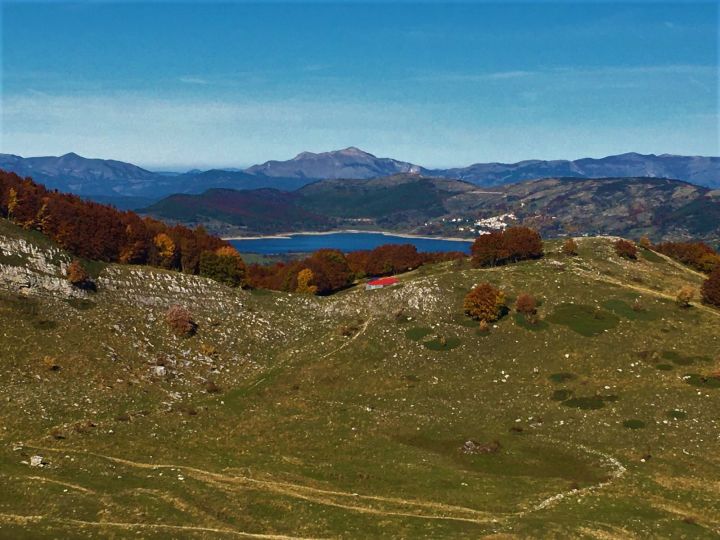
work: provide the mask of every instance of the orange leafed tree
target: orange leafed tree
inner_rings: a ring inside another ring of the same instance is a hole
[[[311,294],[316,294],[318,289],[316,285],[311,284],[314,278],[313,272],[309,268],[305,268],[298,273],[297,280],[297,285],[296,292],[300,293]]]
[[[471,247],[472,262],[475,267],[484,267],[501,265],[528,259],[536,259],[543,256],[543,242],[538,232],[528,227],[511,227],[503,231],[495,231],[478,236]]]
[[[464,300],[464,310],[467,315],[474,319],[481,321],[490,322],[498,320],[502,315],[505,310],[505,297],[504,293],[495,287],[488,283],[482,283],[473,288],[466,296]]]

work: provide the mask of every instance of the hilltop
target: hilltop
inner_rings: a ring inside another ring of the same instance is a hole
[[[239,192],[220,201],[214,192],[182,197],[190,211],[178,210],[176,197],[171,197],[148,208],[145,212],[167,219],[189,223],[204,223],[219,232],[249,234],[260,232],[279,232],[356,227],[423,234],[471,237],[481,231],[513,224],[526,223],[538,229],[547,237],[572,234],[628,236],[638,238],[645,234],[658,241],[697,238],[716,243],[720,241],[720,192],[671,179],[629,178],[582,179],[576,178],[549,178],[484,189],[462,181],[411,174],[401,174],[384,178],[365,180],[323,180],[305,186],[284,196],[286,206],[274,212],[272,205],[279,195],[269,191]],[[289,216],[301,216],[304,211],[313,216],[290,223],[284,216],[290,208]],[[262,213],[266,216],[255,224],[241,216]]]
[[[704,277],[645,249],[635,263],[615,256],[612,238],[579,238],[579,257],[565,257],[558,242],[546,242],[544,259],[489,269],[472,269],[463,260],[425,267],[400,276],[400,285],[372,292],[358,287],[327,297],[226,288],[208,279],[150,267],[98,264],[92,269],[99,289],[94,293],[67,288],[62,277],[70,257],[46,238],[0,220],[0,347],[5,351],[0,376],[0,525],[7,536],[262,537],[483,537],[716,537],[719,533],[717,380],[720,312],[704,306],[679,309],[673,300],[681,285],[697,288]],[[483,333],[461,313],[463,295],[482,280],[502,288],[511,300],[528,291],[540,298],[539,324],[529,326],[512,312]],[[167,307],[178,302],[190,308],[199,326],[196,335],[182,340],[171,333],[163,320]]]

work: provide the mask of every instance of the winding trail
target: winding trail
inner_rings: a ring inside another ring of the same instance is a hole
[[[88,451],[72,449],[60,449],[29,445],[25,447],[38,451],[83,454],[129,467],[147,470],[172,469],[200,481],[233,493],[238,489],[253,489],[262,490],[297,499],[369,515],[451,521],[478,524],[501,524],[515,518],[520,518],[553,506],[569,496],[575,496],[596,491],[608,485],[625,474],[626,468],[613,456],[579,444],[572,444],[546,439],[553,444],[564,444],[601,458],[614,469],[610,479],[582,489],[557,493],[534,504],[529,509],[501,514],[485,512],[480,510],[437,502],[370,495],[319,488],[295,483],[259,479],[241,475],[233,475],[210,471],[186,465],[167,463],[146,463]],[[141,527],[195,530],[199,532],[215,532],[249,537],[287,539],[292,537],[277,535],[263,535],[216,527],[195,527],[138,523],[86,522],[75,520],[65,520],[69,523],[80,523],[97,526],[137,528]],[[38,520],[42,516],[14,516],[19,519]],[[9,516],[0,514],[0,520]]]

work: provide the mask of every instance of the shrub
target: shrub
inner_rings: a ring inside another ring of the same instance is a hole
[[[172,305],[166,313],[166,321],[173,332],[179,336],[184,337],[192,336],[197,331],[197,325],[193,319],[189,310],[183,306],[177,305]]]
[[[578,246],[576,242],[573,238],[569,238],[565,240],[562,249],[563,253],[568,256],[578,256]]]
[[[539,258],[543,256],[543,245],[542,240],[538,232],[526,227],[511,227],[503,231],[496,231],[477,237],[471,248],[473,266],[480,267],[495,266],[523,260]]]
[[[537,301],[531,294],[524,293],[519,295],[516,301],[516,311],[521,314],[530,322],[535,322],[537,311]]]
[[[505,297],[503,292],[488,283],[482,283],[473,288],[466,296],[464,300],[464,310],[467,315],[474,319],[487,322],[496,321],[502,316],[505,310]]]
[[[639,244],[642,248],[647,249],[652,249],[653,246],[651,241],[650,240],[647,235],[643,235],[639,240]]]
[[[616,254],[623,258],[631,260],[637,259],[637,248],[634,243],[623,239],[619,239],[614,245]]]
[[[701,291],[702,299],[704,303],[718,307],[720,307],[720,266],[717,266],[710,275],[708,279],[703,283]]]
[[[66,279],[74,286],[80,288],[88,288],[92,282],[88,273],[78,259],[74,259],[68,266],[66,272]]]
[[[677,293],[676,299],[678,306],[685,308],[689,307],[692,300],[695,294],[695,289],[690,286],[683,286]]]

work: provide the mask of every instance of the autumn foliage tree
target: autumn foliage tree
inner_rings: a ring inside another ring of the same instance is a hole
[[[465,314],[476,320],[488,322],[496,321],[502,316],[505,310],[505,297],[504,293],[495,287],[488,283],[483,283],[474,287],[465,297],[463,306]]]
[[[718,307],[720,307],[720,265],[714,269],[706,281],[703,283],[701,291],[702,299],[704,303]]]
[[[530,259],[536,259],[543,256],[543,242],[538,232],[527,227],[510,227],[502,231],[496,231],[478,236],[471,247],[473,266],[479,267],[495,266]]]
[[[309,294],[316,294],[318,289],[316,285],[311,284],[314,278],[313,272],[309,268],[305,268],[299,272],[297,278],[297,285],[296,292],[300,293]]]
[[[634,243],[623,239],[620,239],[615,242],[614,246],[616,254],[623,258],[631,260],[637,259],[637,248]]]

